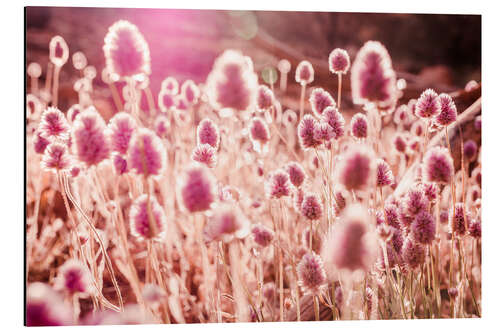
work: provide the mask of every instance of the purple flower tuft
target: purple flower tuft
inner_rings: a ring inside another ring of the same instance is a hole
[[[225,242],[229,242],[235,238],[243,238],[247,236],[249,232],[249,222],[243,214],[241,210],[237,205],[230,203],[219,203],[213,208],[213,213],[208,220],[203,231],[205,239],[208,241],[216,241],[221,240]]]
[[[448,150],[442,147],[433,147],[428,150],[423,159],[423,174],[425,182],[432,182],[444,184],[449,183],[451,180],[452,175],[454,171],[453,161],[450,155]]]
[[[459,202],[455,204],[454,215],[453,217],[453,207],[450,207],[449,216],[449,226],[450,232],[456,234],[454,235],[462,236],[466,233],[467,229],[467,222],[471,219],[469,214],[466,211],[463,203]]]
[[[337,139],[341,138],[344,134],[345,121],[342,115],[338,112],[337,108],[331,106],[323,109],[322,120],[330,125],[333,131],[333,139]]]
[[[278,199],[284,196],[289,196],[291,193],[291,187],[292,185],[288,174],[285,170],[278,169],[271,174],[266,184],[266,191],[269,197]]]
[[[216,197],[215,188],[215,178],[204,165],[193,165],[188,167],[184,174],[179,188],[180,198],[184,208],[191,213],[204,211],[209,209]]]
[[[162,239],[166,231],[166,225],[165,214],[162,207],[159,204],[154,196],[149,196],[149,208],[148,205],[148,194],[144,194],[135,199],[130,210],[130,228],[132,235],[140,239],[145,239],[149,240],[154,239]],[[152,219],[154,219],[155,224],[152,224]]]
[[[69,125],[63,113],[58,109],[54,107],[48,107],[42,114],[40,123],[38,129],[42,136],[50,140],[54,139],[62,141],[66,141],[69,136]]]
[[[416,115],[422,118],[430,118],[435,116],[439,114],[441,110],[441,106],[440,99],[435,91],[431,89],[426,89],[420,96],[415,106],[416,110]]]
[[[377,182],[377,186],[389,186],[393,184],[394,182],[394,177],[391,169],[387,162],[382,159],[377,159],[376,162]]]
[[[438,96],[441,108],[441,112],[437,115],[436,120],[437,123],[442,126],[447,126],[456,121],[457,115],[457,109],[452,99],[448,94],[443,93]]]
[[[187,80],[182,84],[181,89],[181,96],[182,94],[184,100],[190,105],[196,104],[198,101],[200,95],[200,91],[197,85],[191,80]]]
[[[302,85],[306,85],[311,83],[314,79],[314,70],[310,62],[305,60],[302,60],[298,65],[296,69],[295,78],[296,82]]]
[[[262,145],[266,144],[270,139],[270,133],[267,125],[261,118],[255,117],[251,119],[249,128],[250,138],[253,142],[258,142]]]
[[[210,168],[214,168],[216,165],[217,161],[217,157],[215,149],[211,146],[207,144],[203,144],[196,146],[193,150],[191,156],[191,160],[205,164],[206,166]]]
[[[260,246],[262,247],[266,247],[270,245],[274,237],[274,232],[269,228],[261,224],[258,224],[253,226],[251,230],[254,242]]]
[[[317,220],[321,218],[323,210],[322,204],[320,198],[316,194],[312,193],[308,193],[304,195],[301,205],[301,213],[306,219],[311,220]]]
[[[323,267],[323,262],[320,256],[312,252],[304,255],[298,265],[297,265],[298,283],[301,287],[305,293],[318,294],[326,281],[326,275],[325,271]]]
[[[295,162],[289,162],[285,167],[285,168],[289,175],[290,179],[290,181],[295,187],[299,188],[303,183],[306,177],[306,176],[305,172],[303,168],[299,163]]]
[[[350,125],[351,127],[351,135],[358,139],[364,139],[367,137],[368,133],[368,123],[367,118],[364,114],[360,113],[357,113],[352,117]]]
[[[478,147],[475,141],[473,140],[468,140],[464,143],[463,147],[463,151],[466,161],[474,161],[477,156],[478,148]]]
[[[299,142],[301,146],[304,150],[317,147],[317,146],[321,145],[322,142],[318,140],[314,137],[315,130],[318,125],[318,121],[310,115],[306,114],[300,122],[298,128],[298,134]]]
[[[67,150],[67,146],[61,143],[55,142],[48,145],[45,150],[42,160],[42,167],[46,170],[58,171],[61,170],[68,170],[71,166],[71,159],[69,155]]]
[[[264,112],[270,109],[273,105],[274,99],[274,95],[273,93],[268,87],[264,85],[260,85],[258,88],[257,93],[257,110],[261,112]]]
[[[208,144],[217,150],[219,146],[220,138],[219,130],[217,125],[209,118],[205,118],[198,124],[197,131],[197,136],[198,144]]]
[[[87,266],[81,262],[74,259],[69,259],[59,268],[58,273],[55,284],[58,290],[62,290],[70,294],[81,293],[90,293],[92,290],[92,278]]]
[[[314,88],[311,93],[309,100],[311,107],[313,111],[317,117],[321,117],[325,108],[328,107],[336,107],[336,103],[332,97],[328,92],[321,88]]]
[[[137,127],[135,120],[128,113],[120,112],[113,116],[110,121],[108,127],[110,130],[111,150],[124,155],[127,154],[128,149],[131,138],[133,134]]]
[[[112,156],[113,163],[115,170],[118,175],[121,175],[128,172],[129,171],[127,162],[126,158],[122,157],[121,155],[117,153],[113,153]]]
[[[359,146],[351,149],[345,153],[338,167],[339,172],[338,177],[339,182],[349,191],[355,190],[363,190],[369,186],[374,185],[375,179],[374,161],[373,154],[371,151],[361,146]]]
[[[424,246],[420,244],[408,237],[407,237],[404,242],[401,255],[404,262],[409,268],[413,269],[417,268],[425,262],[426,250]]]
[[[35,133],[34,138],[34,143],[33,141],[34,147],[34,149],[37,154],[43,154],[47,146],[49,145],[50,141],[45,138],[40,131],[37,130]]]
[[[419,243],[425,245],[429,244],[434,240],[436,231],[436,224],[433,215],[428,212],[424,210],[416,215],[414,220],[411,226],[411,235],[414,240]]]
[[[348,54],[346,50],[338,48],[335,48],[329,55],[328,62],[330,71],[334,74],[346,74],[350,66],[350,59]]]
[[[160,138],[151,130],[145,128],[141,128],[135,132],[131,140],[128,151],[128,160],[129,168],[137,173],[146,176],[162,176],[166,163],[166,151]]]

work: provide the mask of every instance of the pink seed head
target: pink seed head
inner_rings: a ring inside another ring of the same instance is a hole
[[[329,144],[330,140],[335,136],[335,134],[329,124],[321,120],[321,122],[318,122],[314,129],[314,139],[318,141],[325,143],[325,147]]]
[[[267,124],[260,118],[255,117],[251,119],[250,124],[249,131],[251,140],[254,141],[258,142],[263,145],[267,143],[270,139],[270,133]]]
[[[335,48],[329,55],[328,61],[329,65],[329,70],[334,74],[346,74],[349,69],[350,65],[350,59],[348,54],[346,50],[338,48]]]
[[[397,229],[400,229],[400,224],[399,219],[398,208],[395,204],[391,203],[386,203],[385,206],[385,215],[387,219],[387,223],[388,225]]]
[[[451,233],[454,233],[455,235],[462,236],[466,233],[467,229],[467,222],[471,220],[470,214],[466,210],[463,203],[458,202],[455,204],[455,208],[453,211],[453,207],[450,207],[449,214],[449,220],[448,225]],[[455,213],[453,217],[453,212]]]
[[[298,65],[296,69],[295,78],[296,82],[304,86],[305,85],[310,84],[314,79],[314,70],[310,62],[305,60],[302,60]]]
[[[447,94],[441,93],[438,97],[440,103],[441,109],[440,113],[437,115],[436,120],[437,123],[442,126],[447,126],[451,124],[456,121],[457,115],[457,109],[451,97]]]
[[[412,269],[416,269],[425,262],[426,252],[426,248],[422,245],[413,240],[409,237],[407,237],[404,242],[401,255],[404,262],[408,267]]]
[[[139,174],[143,175],[147,177],[152,176],[162,176],[166,163],[166,150],[160,138],[152,131],[146,128],[141,128],[136,131],[132,137],[128,151],[128,162],[129,168]]]
[[[61,171],[68,170],[71,166],[71,159],[69,155],[67,150],[67,146],[59,142],[55,142],[48,145],[45,150],[41,162],[42,166],[45,170],[52,171]]]
[[[406,152],[407,142],[407,141],[406,137],[399,133],[397,133],[394,138],[393,142],[395,150],[400,153],[404,154]]]
[[[318,294],[326,281],[326,275],[321,257],[313,252],[304,255],[301,260],[297,266],[298,282],[302,289],[305,293]]]
[[[343,117],[337,109],[336,107],[331,106],[327,107],[323,110],[322,119],[323,121],[329,124],[333,131],[333,139],[339,140],[344,134],[345,121]]]
[[[203,231],[204,236],[206,241],[218,241],[229,242],[235,238],[243,238],[247,236],[249,232],[249,222],[241,210],[236,204],[228,202],[229,203],[218,203],[214,208],[210,217],[207,222]]]
[[[158,137],[162,138],[166,138],[170,128],[170,123],[168,119],[165,115],[161,114],[156,117],[154,124],[154,130]]]
[[[215,178],[206,167],[200,164],[195,164],[188,167],[185,171],[179,185],[180,198],[183,206],[186,210],[192,213],[209,210],[216,197],[215,186]]]
[[[57,67],[62,67],[67,61],[69,57],[69,49],[67,44],[64,39],[60,36],[54,36],[51,40],[49,44],[49,58],[52,63]]]
[[[219,148],[220,138],[219,130],[217,125],[209,118],[205,118],[198,124],[197,131],[197,135],[198,145],[203,144],[208,144],[217,150]]]
[[[392,61],[385,47],[380,42],[374,41],[367,41],[357,54],[352,66],[351,75],[352,95],[354,104],[362,104],[375,103],[383,107],[389,106],[393,103],[397,91],[396,86],[396,78],[395,73],[392,67]]]
[[[200,96],[200,90],[196,84],[191,80],[187,80],[182,84],[181,89],[181,96],[182,94],[184,100],[190,105],[196,104],[197,103]]]
[[[303,168],[299,163],[295,162],[289,162],[285,167],[285,169],[288,173],[290,180],[291,183],[297,188],[299,188],[303,183],[306,177],[306,176],[305,172]]]
[[[158,104],[161,111],[165,113],[172,110],[175,107],[176,103],[175,95],[173,95],[164,90],[161,90],[158,96]]]
[[[321,88],[314,88],[310,95],[309,101],[312,109],[314,113],[317,117],[321,117],[325,108],[328,107],[336,107],[336,103],[332,97],[329,92]]]
[[[419,137],[423,135],[424,133],[424,124],[421,122],[423,121],[417,121],[413,123],[411,128],[410,131],[412,134]]]
[[[413,239],[420,244],[427,245],[431,243],[435,239],[436,227],[434,216],[427,211],[423,210],[416,215],[414,220],[411,226],[410,234]]]
[[[362,146],[355,146],[346,152],[339,164],[338,169],[338,181],[349,191],[363,190],[372,185],[374,185],[375,180],[374,159],[372,151],[367,149]]]
[[[110,153],[110,141],[108,136],[106,133],[106,126],[104,121],[101,116],[94,107],[90,107],[78,115],[73,124],[72,131],[72,139],[74,152],[78,159],[89,167],[98,164],[109,157]]]
[[[422,183],[421,185],[426,197],[429,202],[433,202],[436,200],[438,193],[438,188],[436,184],[434,183]]]
[[[279,169],[271,173],[266,184],[266,190],[267,194],[270,198],[274,198],[278,199],[284,196],[289,196],[291,193],[291,187],[292,185],[288,173],[283,170]]]
[[[131,138],[133,134],[137,127],[136,122],[129,113],[120,112],[112,117],[108,125],[110,132],[111,148],[112,150],[121,154],[127,154],[128,149]]]
[[[395,124],[400,125],[404,125],[408,123],[411,119],[410,120],[411,111],[407,105],[401,105],[395,111],[393,120]]]
[[[70,172],[71,177],[75,178],[79,175],[81,170],[80,167],[76,166],[72,166],[74,167],[71,167]]]
[[[49,145],[50,141],[43,136],[41,131],[38,130],[35,132],[33,144],[34,145],[34,149],[37,154],[43,154],[47,146]]]
[[[338,270],[358,271],[357,270],[367,271],[376,260],[378,252],[378,245],[375,237],[376,233],[370,229],[373,224],[372,218],[364,207],[358,204],[349,205],[341,216],[339,221],[335,223],[328,233],[322,251],[322,257],[329,273]]]
[[[368,123],[367,118],[364,114],[360,113],[357,113],[352,117],[350,125],[351,127],[351,135],[358,139],[364,139],[367,137],[368,133]]]
[[[56,279],[55,285],[58,290],[64,291],[70,294],[81,293],[90,293],[93,287],[92,284],[92,278],[87,266],[81,262],[77,260],[73,259],[69,259],[60,267],[58,271],[58,275]]]
[[[139,31],[136,25],[124,20],[119,20],[110,26],[107,34],[104,39],[104,44],[103,49],[106,61],[106,67],[111,76],[113,81],[123,78],[142,77],[151,73],[150,62],[150,53],[148,45],[142,34]]]
[[[126,173],[129,171],[128,166],[127,159],[123,157],[119,154],[117,153],[113,153],[112,155],[112,159],[115,170],[118,176]]]
[[[447,149],[442,147],[433,147],[428,150],[424,157],[423,162],[423,174],[425,182],[434,182],[440,184],[445,184],[450,182],[454,169],[453,161]]]
[[[170,95],[177,95],[179,92],[179,85],[177,80],[173,77],[168,77],[164,79],[161,84],[161,91],[163,91]]]
[[[143,194],[136,199],[135,199],[130,209],[130,228],[132,235],[140,240],[150,240],[154,239],[159,240],[163,238],[166,232],[166,221],[165,214],[162,207],[159,204],[155,196],[151,195],[148,199],[148,194]]]
[[[253,65],[248,57],[243,56],[240,51],[231,50],[227,50],[215,60],[213,68],[206,81],[208,99],[211,106],[217,110],[228,108],[238,111],[242,111],[251,110],[255,102],[258,85],[258,79],[253,70]]]
[[[298,128],[298,136],[301,147],[305,150],[319,146],[322,142],[315,139],[314,135],[315,129],[318,125],[318,121],[313,117],[307,113],[300,122]]]
[[[261,247],[266,247],[270,245],[274,237],[274,231],[269,228],[261,224],[257,224],[252,227],[251,231],[253,238],[254,242]]]
[[[426,89],[420,96],[415,106],[416,110],[416,115],[422,118],[429,118],[434,117],[440,113],[441,109],[441,105],[440,100],[436,92],[431,89]]]
[[[382,159],[378,159],[376,160],[377,186],[383,187],[381,186],[389,186],[393,184],[394,182],[394,177],[391,169],[387,162]]]
[[[257,92],[257,103],[256,101],[257,109],[258,111],[263,112],[270,109],[273,105],[274,99],[274,95],[272,91],[267,86],[263,85],[259,85]]]
[[[38,129],[44,137],[50,140],[54,139],[57,140],[64,141],[68,139],[70,127],[63,113],[58,109],[54,107],[48,107],[42,114],[40,123]]]
[[[403,199],[402,205],[407,216],[414,216],[423,210],[427,210],[429,207],[429,202],[421,186],[415,185],[408,190]]]
[[[70,124],[72,124],[75,120],[78,115],[83,111],[83,108],[78,104],[74,104],[68,109],[67,114],[67,119]]]
[[[301,206],[301,213],[306,219],[311,220],[317,220],[321,218],[323,212],[323,208],[320,197],[313,193],[308,193],[304,195]]]
[[[55,291],[47,284],[39,282],[29,283],[26,292],[26,325],[31,327],[34,326],[63,326],[72,324],[72,310],[64,302],[60,294]]]
[[[476,159],[478,151],[478,147],[475,141],[473,140],[467,140],[463,145],[463,152],[464,156],[467,161],[473,161]]]
[[[216,166],[217,162],[217,156],[216,151],[213,147],[208,144],[201,144],[194,148],[191,157],[192,160],[206,165],[206,166],[210,168],[214,168]]]
[[[477,239],[481,238],[481,230],[482,232],[481,224],[481,220],[479,219],[474,219],[469,225],[468,231],[470,236]]]

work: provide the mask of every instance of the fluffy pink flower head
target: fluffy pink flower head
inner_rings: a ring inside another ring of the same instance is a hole
[[[424,123],[423,125],[422,121],[415,121],[412,125],[410,131],[412,134],[419,137],[423,135],[424,133]]]
[[[395,150],[399,153],[405,154],[404,153],[406,152],[407,144],[407,140],[405,136],[399,133],[397,133],[394,138],[393,142]]]
[[[414,216],[423,210],[427,210],[429,207],[429,202],[422,187],[418,185],[414,185],[408,190],[403,199],[402,205],[403,205],[405,213],[409,216]]]
[[[67,119],[70,124],[72,124],[75,120],[77,115],[78,116],[83,110],[83,108],[78,104],[74,104],[68,109],[67,114]]]
[[[129,171],[128,166],[127,160],[119,154],[117,153],[113,153],[112,155],[112,159],[115,170],[118,175],[121,175],[128,172]]]
[[[63,326],[72,324],[72,310],[64,302],[61,296],[48,285],[40,282],[35,282],[28,285],[26,292],[26,326]]]
[[[165,115],[161,114],[156,117],[154,124],[154,129],[156,134],[161,138],[165,138],[167,135],[170,128],[170,123],[168,119]]]
[[[376,235],[375,231],[371,230],[371,226],[373,225],[372,218],[364,207],[358,204],[349,205],[341,216],[339,221],[334,224],[327,235],[322,251],[322,257],[329,273],[333,273],[336,269],[341,270],[358,271],[356,270],[368,271],[377,258],[378,250]]]
[[[200,96],[200,91],[197,85],[191,80],[187,80],[182,84],[181,89],[181,94],[184,98],[185,101],[190,105],[196,104],[197,103]]]
[[[257,103],[256,101],[257,110],[261,112],[264,112],[270,109],[273,105],[274,99],[274,95],[272,91],[267,86],[263,85],[259,85],[257,92]]]
[[[40,123],[38,129],[40,131],[41,135],[50,140],[54,139],[64,141],[68,139],[70,127],[63,113],[58,109],[54,107],[48,107],[42,114]]]
[[[453,217],[453,207],[450,207],[449,216],[449,225],[450,232],[456,234],[454,235],[462,236],[466,233],[467,229],[467,223],[471,218],[469,214],[466,210],[463,203],[456,202],[454,211],[455,215]]]
[[[333,139],[339,140],[344,134],[345,120],[336,107],[331,106],[327,107],[323,110],[322,119],[325,122],[332,128],[333,132]]]
[[[298,134],[299,142],[301,146],[304,150],[317,147],[317,146],[321,145],[322,141],[315,139],[314,134],[315,130],[318,125],[318,121],[315,118],[308,114],[306,114],[302,119],[299,124],[298,129]]]
[[[311,220],[317,220],[321,218],[323,213],[323,208],[320,197],[313,193],[308,193],[304,195],[301,205],[301,213],[306,219]]]
[[[208,144],[217,150],[219,146],[220,140],[220,136],[218,127],[210,118],[205,118],[198,124],[197,131],[197,135],[198,145],[203,144]]]
[[[338,166],[338,181],[344,186],[346,190],[351,191],[363,190],[372,185],[374,185],[375,179],[375,160],[372,151],[362,146],[356,146],[345,152]]]
[[[334,74],[346,74],[349,69],[350,65],[350,59],[348,54],[346,50],[338,48],[335,48],[329,55],[328,61],[329,65],[329,70]]]
[[[314,70],[311,63],[309,61],[303,60],[298,65],[296,69],[295,78],[296,82],[302,85],[306,85],[311,83],[314,79]]]
[[[440,100],[436,92],[431,89],[426,89],[420,96],[415,106],[416,108],[416,115],[422,118],[429,118],[434,117],[440,113],[441,109],[441,105]]]
[[[423,210],[416,215],[414,220],[411,226],[410,233],[411,237],[417,242],[421,244],[427,245],[431,243],[435,239],[436,227],[434,216],[427,211]]]
[[[394,113],[394,115],[393,120],[395,124],[401,125],[405,125],[411,120],[410,115],[411,117],[411,112],[410,108],[406,105],[403,104],[398,107]]]
[[[166,91],[165,90],[161,90],[158,96],[158,104],[161,111],[165,113],[175,107],[176,102],[175,95],[170,94]]]
[[[249,232],[249,222],[239,207],[233,203],[218,203],[214,208],[211,215],[208,220],[203,231],[206,241],[220,241],[229,242],[235,238],[243,238],[247,236]]]
[[[311,107],[313,111],[317,117],[321,117],[325,108],[330,106],[332,107],[336,107],[336,103],[330,94],[325,90],[321,88],[314,88],[311,93],[309,100]]]
[[[135,25],[125,20],[119,20],[110,26],[107,34],[104,39],[104,44],[103,49],[106,61],[106,67],[111,76],[113,81],[123,78],[142,77],[151,73],[150,62],[150,53],[148,45],[143,36]]]
[[[457,109],[451,97],[447,94],[441,93],[438,97],[440,103],[441,109],[440,113],[436,117],[436,121],[439,125],[443,126],[447,126],[451,124],[456,121],[457,115]]]
[[[292,185],[288,173],[283,170],[279,169],[271,173],[266,184],[266,191],[269,197],[278,199],[284,196],[289,196],[291,193],[291,187]]]
[[[55,142],[48,145],[45,150],[42,160],[42,167],[46,170],[58,171],[63,170],[68,170],[71,166],[71,159],[68,153],[67,146],[59,142]]]
[[[391,203],[386,203],[384,207],[386,220],[388,225],[397,229],[400,229],[400,225],[398,213],[398,208],[395,204]]]
[[[303,168],[299,163],[295,162],[289,162],[285,167],[285,169],[288,173],[290,180],[291,183],[297,188],[299,188],[303,183],[306,177],[306,176],[305,172]]]
[[[433,147],[428,150],[425,155],[423,159],[423,177],[426,182],[433,182],[442,184],[450,183],[454,169],[453,161],[447,149],[442,147]]]
[[[157,201],[155,196],[151,195],[149,198],[149,208],[148,205],[148,194],[143,194],[135,199],[130,209],[130,228],[132,235],[140,239],[150,240],[154,239],[158,240],[162,239],[166,231],[166,225],[165,214],[162,208]]]
[[[160,138],[151,130],[144,128],[140,128],[133,134],[128,151],[128,162],[130,169],[135,171],[137,174],[141,174],[145,176],[161,176],[166,164],[166,150]]]
[[[364,114],[360,113],[357,113],[352,117],[350,125],[351,127],[351,135],[358,139],[363,139],[367,138],[368,132],[368,123],[367,118]]]
[[[81,293],[90,293],[92,290],[92,278],[90,273],[86,265],[79,261],[74,259],[69,259],[59,268],[58,273],[55,284],[57,289],[64,291],[70,294]]]
[[[251,232],[255,243],[262,247],[266,247],[270,245],[274,237],[274,231],[269,228],[261,224],[257,224],[252,227]]]
[[[211,146],[207,144],[202,144],[195,147],[192,152],[191,157],[192,160],[204,164],[208,167],[210,168],[214,168],[216,166],[217,162],[217,157],[216,150]]]
[[[238,51],[232,50],[226,50],[223,54],[216,59],[213,68],[206,81],[208,99],[210,104],[214,109],[219,110],[225,108],[230,108],[237,111],[242,111],[251,110],[255,102],[258,84],[258,79],[253,70],[253,65],[250,60]]]
[[[106,126],[104,121],[100,115],[94,107],[90,107],[78,115],[73,124],[72,131],[72,139],[74,152],[78,159],[89,167],[98,164],[109,157],[110,151],[110,141],[108,136],[106,133]]]
[[[165,91],[167,94],[172,95],[177,95],[179,92],[179,85],[177,80],[173,77],[168,77],[164,79],[161,84],[161,91]]]
[[[464,156],[467,161],[474,161],[477,156],[478,151],[478,147],[475,141],[473,140],[468,140],[464,143],[463,148],[463,152]]]
[[[34,142],[33,140],[34,149],[37,154],[43,154],[47,146],[49,145],[50,141],[45,138],[39,130],[37,130],[34,135]]]
[[[389,186],[393,184],[394,182],[394,177],[392,171],[390,167],[386,161],[382,159],[377,159],[376,162],[376,173],[377,179],[376,177],[377,186]]]
[[[318,122],[314,129],[314,139],[318,141],[322,142],[326,145],[328,145],[330,141],[335,135],[332,128],[326,122],[322,121]]]
[[[215,178],[206,167],[200,164],[195,164],[188,167],[184,173],[180,183],[179,184],[179,190],[180,198],[184,208],[191,213],[199,212],[208,210],[216,198],[215,183]]]
[[[51,40],[49,44],[49,58],[52,63],[57,67],[62,67],[67,61],[69,57],[69,49],[67,44],[64,39],[60,36],[54,36]]]
[[[407,237],[404,242],[401,255],[404,262],[410,269],[415,269],[421,266],[425,261],[426,252],[426,248],[422,245],[413,240],[409,237]]]
[[[396,76],[392,66],[392,61],[386,49],[380,42],[374,41],[367,41],[357,54],[352,66],[351,75],[352,96],[354,104],[362,104],[375,103],[382,107],[386,107],[392,105],[397,91],[396,86]]]
[[[326,275],[321,257],[313,252],[304,255],[301,260],[297,266],[298,282],[302,289],[305,293],[318,294],[324,285],[326,281]]]
[[[133,134],[137,127],[136,123],[134,119],[130,114],[124,112],[120,112],[112,117],[108,125],[110,131],[111,149],[121,154],[126,154],[128,150],[130,141]]]
[[[481,224],[481,220],[479,219],[474,219],[469,225],[468,231],[470,236],[476,238],[481,238],[482,230]]]
[[[251,119],[249,128],[250,138],[252,141],[256,141],[260,143],[262,145],[266,144],[270,139],[270,133],[267,125],[261,118],[255,117]]]

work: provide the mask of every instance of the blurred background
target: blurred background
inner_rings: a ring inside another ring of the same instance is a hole
[[[358,49],[368,40],[378,40],[385,44],[391,56],[398,76],[407,79],[409,90],[408,98],[414,97],[427,87],[433,87],[441,91],[455,91],[471,80],[481,81],[481,15],[452,15],[308,12],[191,10],[39,7],[26,7],[26,62],[39,62],[45,73],[48,60],[48,47],[50,39],[55,35],[61,35],[69,45],[70,56],[77,51],[83,51],[91,64],[100,72],[104,66],[103,40],[109,26],[119,19],[126,19],[137,25],[148,43],[151,53],[152,74],[150,80],[153,93],[158,93],[161,81],[168,76],[174,76],[180,81],[189,78],[197,82],[203,82],[210,70],[214,60],[224,49],[231,48],[239,49],[254,60],[255,70],[259,73],[268,66],[275,66],[280,59],[287,58],[292,64],[291,80],[297,63],[304,59],[311,61],[317,74],[313,84],[333,91],[336,86],[336,78],[328,72],[327,59],[330,51],[337,47],[346,49],[353,60]],[[61,71],[61,107],[68,107],[77,96],[72,87],[78,75],[69,60]],[[93,86],[105,86],[98,74]]]

